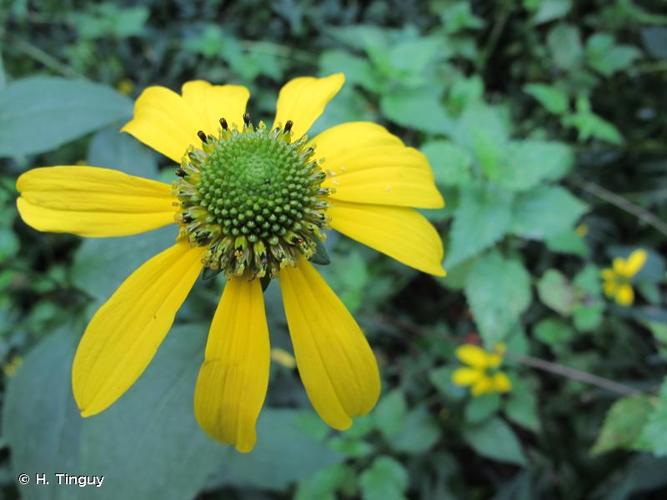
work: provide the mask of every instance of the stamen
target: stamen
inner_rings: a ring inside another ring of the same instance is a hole
[[[293,121],[291,120],[287,120],[284,127],[284,132],[290,132],[293,126]]]
[[[228,130],[228,124],[225,118],[223,116],[219,121],[223,130]]]
[[[246,127],[248,127],[249,126],[251,121],[251,117],[249,113],[246,112],[243,116],[243,120]]]
[[[197,134],[199,138],[203,143],[207,143],[208,141],[206,134],[202,131],[200,129],[197,133]]]

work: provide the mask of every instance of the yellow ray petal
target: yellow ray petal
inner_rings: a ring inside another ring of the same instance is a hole
[[[177,311],[185,299],[201,270],[204,247],[191,248],[187,243],[178,243],[149,260],[131,274],[92,318],[78,346],[72,367],[72,384],[75,399],[83,417],[91,416],[103,411],[127,391],[148,365],[171,326]]]
[[[276,107],[276,114],[273,127],[284,126],[289,119],[293,122],[292,132],[294,139],[302,137],[322,113],[329,102],[339,92],[345,80],[343,73],[337,73],[323,78],[301,77],[293,79],[282,87],[279,94]]]
[[[41,231],[71,233],[89,237],[124,236],[143,232],[173,223],[178,204],[168,184],[133,176],[111,169],[81,166],[59,166],[33,169],[21,175],[17,181],[17,189],[21,195],[17,202],[17,207],[22,218],[29,226]]]
[[[335,189],[331,198],[359,203],[380,204],[426,208],[441,208],[444,202],[434,183],[433,174],[426,157],[415,149],[405,147],[399,139],[391,134],[382,127],[368,122],[350,122],[330,128],[313,139],[310,144],[315,150],[315,155],[322,163],[322,167],[329,175],[323,185]]]
[[[374,249],[391,257],[404,264],[424,272],[438,276],[444,276],[445,272],[441,265],[444,255],[442,241],[434,227],[420,214],[415,210],[407,208],[350,203],[333,199],[327,213],[331,218],[331,226],[336,230]]]
[[[144,90],[135,103],[133,118],[122,129],[143,143],[180,164],[182,157],[190,145],[199,145],[200,141],[197,136],[197,131],[206,125],[187,101],[178,94],[167,88],[158,86],[152,86]]]
[[[462,367],[455,370],[452,374],[452,382],[457,385],[462,386],[467,386],[472,385],[476,383],[485,376],[483,370],[471,368]]]
[[[615,294],[615,299],[618,304],[622,306],[631,306],[634,302],[634,290],[630,284],[622,284],[617,287]]]
[[[213,85],[201,80],[186,82],[182,88],[182,96],[195,112],[201,130],[210,135],[217,135],[221,126],[219,120],[224,117],[230,126],[235,125],[241,129],[243,122],[243,116],[250,93],[246,87],[235,85]]]
[[[377,364],[373,353],[360,328],[340,300],[313,267],[302,259],[296,268],[288,267],[283,269],[279,276],[285,310],[299,373],[313,406],[323,420],[332,427],[341,430],[351,427],[353,417],[367,414],[376,403],[380,392],[380,381]]]
[[[624,271],[624,276],[628,278],[632,278],[634,276],[642,269],[646,262],[648,255],[645,250],[640,249],[632,252],[625,262]]]
[[[480,347],[474,344],[463,344],[457,348],[455,354],[460,361],[472,367],[479,369],[484,369],[488,367],[492,356]]]
[[[194,400],[195,414],[200,425],[212,437],[224,443],[234,445],[239,452],[250,452],[254,446],[256,439],[255,425],[266,395],[269,377],[270,351],[268,328],[265,315],[262,289],[259,280],[246,281],[239,279],[231,279],[227,283],[212,322],[203,363],[197,381]]]
[[[511,381],[505,373],[501,372],[496,372],[493,377],[493,391],[501,393],[505,393],[510,391],[512,387]]]
[[[490,392],[493,392],[493,379],[487,376],[482,377],[471,388],[471,394],[475,397],[477,397]]]

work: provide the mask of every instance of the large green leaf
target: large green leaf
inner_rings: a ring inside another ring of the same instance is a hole
[[[531,239],[544,239],[559,234],[572,227],[585,212],[588,207],[565,189],[559,186],[543,186],[520,195],[515,199],[512,209],[512,221],[511,230],[514,234]]]
[[[452,128],[452,121],[441,102],[440,95],[440,89],[428,87],[423,89],[397,91],[382,97],[380,104],[382,113],[392,121],[402,126],[426,132],[441,134],[448,133]]]
[[[428,158],[433,170],[436,183],[443,186],[465,186],[471,183],[473,177],[472,164],[472,157],[468,151],[453,143],[443,140],[436,140],[424,144],[421,148],[423,152]]]
[[[519,441],[511,427],[501,419],[496,417],[485,421],[478,425],[474,426],[466,427],[463,432],[463,436],[466,441],[475,451],[484,457],[499,461],[520,465],[526,465],[526,458],[520,445]]]
[[[156,157],[152,151],[127,134],[121,132],[115,128],[107,128],[95,134],[90,142],[87,159],[88,165],[120,170],[129,174],[149,178],[158,178],[158,171]]]
[[[466,280],[465,289],[465,294],[473,313],[474,318],[485,344],[490,347],[503,340],[510,333],[510,329],[516,324],[520,316],[528,307],[531,299],[530,276],[520,261],[515,259],[505,259],[499,254],[494,252],[477,259]]]
[[[566,144],[555,142],[532,140],[511,142],[508,147],[506,160],[501,169],[502,174],[498,180],[499,185],[515,191],[526,191],[536,187],[542,182],[558,180],[567,174],[575,161],[571,150]]]
[[[409,477],[407,472],[403,466],[393,458],[385,456],[380,456],[361,474],[360,481],[363,500],[401,500],[407,498],[404,494],[409,484]]]
[[[67,142],[112,123],[128,119],[132,112],[132,101],[125,96],[106,86],[83,80],[70,80],[53,77],[31,77],[12,82],[0,91],[0,157],[44,152],[55,148]]]
[[[645,395],[634,395],[620,399],[614,403],[608,412],[596,441],[591,450],[595,455],[619,448],[633,449],[653,407],[649,397]]]
[[[20,370],[9,386],[3,417],[3,426],[11,448],[13,473],[46,473],[52,484],[31,490],[32,499],[66,499],[91,498],[91,492],[77,488],[56,487],[54,473],[64,471],[76,474],[101,474],[105,476],[103,487],[95,491],[94,498],[140,500],[151,498],[182,500],[194,498],[214,476],[217,484],[248,485],[281,489],[291,482],[305,478],[316,470],[340,460],[338,456],[300,428],[298,410],[263,410],[258,427],[258,445],[250,455],[240,454],[207,438],[195,422],[192,405],[195,380],[203,355],[207,324],[173,328],[145,373],[125,395],[104,413],[84,420],[78,414],[71,395],[70,370],[75,342],[69,334],[61,333],[49,336],[26,358]]]
[[[471,186],[461,190],[461,198],[455,213],[455,217],[451,232],[449,249],[446,260],[446,266],[452,267],[465,260],[478,254],[502,238],[509,229],[511,221],[511,215],[512,193],[496,189],[491,186]]]

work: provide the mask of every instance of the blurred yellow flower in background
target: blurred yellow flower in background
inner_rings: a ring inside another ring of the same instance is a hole
[[[647,251],[640,249],[634,251],[625,259],[618,257],[613,260],[612,267],[603,269],[601,273],[603,280],[603,291],[609,298],[613,298],[618,305],[625,306],[631,306],[634,302],[634,291],[631,284],[631,279],[644,267],[647,257]]]
[[[452,382],[459,386],[470,387],[471,393],[475,397],[491,393],[505,393],[510,391],[512,387],[509,377],[499,369],[504,357],[505,344],[497,344],[493,351],[486,351],[475,344],[465,344],[456,349],[456,356],[466,366],[456,369],[452,375]]]

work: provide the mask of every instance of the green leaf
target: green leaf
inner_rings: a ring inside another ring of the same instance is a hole
[[[442,186],[466,186],[473,180],[472,163],[472,157],[469,152],[453,143],[443,140],[435,140],[424,144],[421,148],[422,152],[427,156],[434,172],[436,183]]]
[[[478,453],[484,457],[499,461],[523,466],[526,465],[526,459],[517,437],[511,427],[501,419],[496,417],[485,421],[479,425],[464,428],[463,433],[464,440]]]
[[[421,131],[439,134],[448,133],[452,128],[452,121],[441,102],[439,89],[426,88],[424,89],[397,91],[382,97],[380,103],[381,112],[388,118],[399,125]]]
[[[33,77],[11,82],[0,93],[0,157],[39,153],[54,149],[63,144],[112,123],[129,119],[132,112],[132,100],[106,86],[83,80],[69,80],[53,77]]]
[[[547,318],[536,324],[534,328],[534,334],[537,339],[546,344],[552,347],[558,347],[573,340],[576,334],[572,328],[566,323],[558,319],[552,318]]]
[[[542,302],[556,311],[565,316],[569,316],[576,302],[575,291],[565,276],[560,271],[553,269],[548,269],[540,279],[537,286],[538,294]]]
[[[486,394],[470,399],[465,408],[464,416],[467,423],[472,424],[477,424],[495,415],[500,407],[501,399],[499,394]]]
[[[7,84],[7,77],[4,66],[2,54],[0,51],[0,92],[5,89],[5,88]]]
[[[567,94],[559,88],[550,85],[534,83],[532,84],[528,84],[523,87],[523,91],[530,95],[540,102],[545,109],[554,114],[564,114],[569,108],[569,100]]]
[[[586,47],[586,55],[588,63],[592,68],[605,76],[610,76],[617,72],[628,68],[633,62],[633,61],[641,56],[641,52],[635,47],[627,45],[617,45],[613,37],[606,33],[596,33],[587,40]]]
[[[174,244],[177,233],[176,229],[171,226],[135,236],[113,238],[98,238],[86,239],[78,249],[75,255],[72,270],[72,278],[73,284],[90,295],[100,303],[108,299],[118,286],[137,268],[144,262],[161,251]]]
[[[347,482],[355,480],[355,471],[347,465],[338,463],[326,467],[317,471],[311,476],[299,482],[294,499],[297,500],[309,500],[313,499],[324,500],[336,500],[335,492]]]
[[[515,259],[505,259],[499,254],[494,252],[485,256],[478,258],[467,278],[465,288],[465,295],[472,310],[475,321],[485,344],[490,347],[504,340],[521,315],[529,306],[531,299],[530,276],[520,261]]]
[[[513,234],[530,239],[543,239],[559,234],[573,226],[582,215],[586,212],[587,206],[565,189],[559,186],[542,186],[523,194],[515,198],[512,210],[512,219],[511,230]]]
[[[495,243],[503,237],[509,229],[511,222],[511,215],[512,193],[496,189],[492,186],[471,186],[461,189],[461,198],[455,213],[454,221],[450,235],[451,240],[445,263],[446,267],[452,267],[478,254]]]
[[[330,74],[338,72],[344,72],[347,84],[356,84],[372,92],[380,92],[382,83],[367,60],[353,55],[347,52],[340,50],[330,50],[324,52],[320,58],[320,69],[323,74]]]
[[[648,416],[646,423],[642,429],[637,441],[637,445],[643,449],[650,449],[657,457],[667,456],[667,380],[661,386],[654,408]]]
[[[386,439],[390,439],[401,431],[404,425],[407,409],[407,404],[403,392],[396,388],[381,399],[373,413],[373,417],[376,425]]]
[[[401,464],[392,458],[387,456],[379,456],[373,462],[360,476],[360,482],[363,500],[401,500],[406,498],[405,493],[409,484],[409,477],[407,472]]]
[[[591,138],[599,139],[613,144],[620,145],[624,142],[622,135],[614,125],[596,114],[591,110],[588,98],[582,97],[577,100],[577,110],[575,114],[565,116],[561,119],[564,125],[576,128],[578,132],[579,139],[585,141]]]
[[[490,179],[497,179],[502,175],[501,168],[509,140],[509,126],[498,108],[490,106],[482,102],[474,102],[466,106],[453,131],[453,136],[457,143],[465,147],[474,154],[481,171]]]
[[[414,454],[419,454],[424,453],[434,446],[440,436],[440,429],[435,419],[424,406],[420,406],[408,412],[405,418],[402,428],[398,434],[395,434],[389,442],[390,446],[396,451]]]
[[[506,160],[501,167],[502,174],[498,180],[498,185],[516,191],[525,191],[536,187],[544,182],[557,180],[565,176],[571,168],[574,162],[574,158],[571,150],[566,144],[554,142],[529,140],[523,141],[511,142],[508,147]]]
[[[517,377],[513,382],[513,387],[509,396],[504,405],[504,412],[511,421],[520,426],[533,432],[539,432],[540,428],[540,423],[538,415],[538,405],[536,392],[532,385],[523,379]]]
[[[608,411],[596,441],[591,450],[592,454],[599,454],[620,448],[633,449],[636,442],[653,408],[650,398],[645,395],[634,395],[617,400]]]
[[[452,382],[452,373],[454,372],[454,368],[447,366],[441,366],[443,367],[436,368],[430,371],[429,375],[429,379],[434,386],[444,395],[448,398],[455,401],[463,399],[467,393],[466,389],[457,385]]]
[[[539,8],[533,16],[533,22],[537,25],[549,22],[563,17],[567,15],[571,8],[571,0],[541,0],[539,3]]]
[[[588,255],[589,251],[588,247],[584,238],[579,235],[574,229],[569,229],[560,233],[551,235],[545,239],[545,244],[550,251],[560,253],[565,253],[577,255],[584,257]]]
[[[156,158],[153,152],[144,146],[132,137],[113,128],[107,128],[95,134],[90,142],[87,159],[88,165],[120,170],[132,175],[155,179],[159,177]]]
[[[556,66],[565,70],[574,70],[581,62],[583,51],[579,30],[574,26],[567,24],[559,24],[550,31],[547,37],[547,45],[550,51]]]

